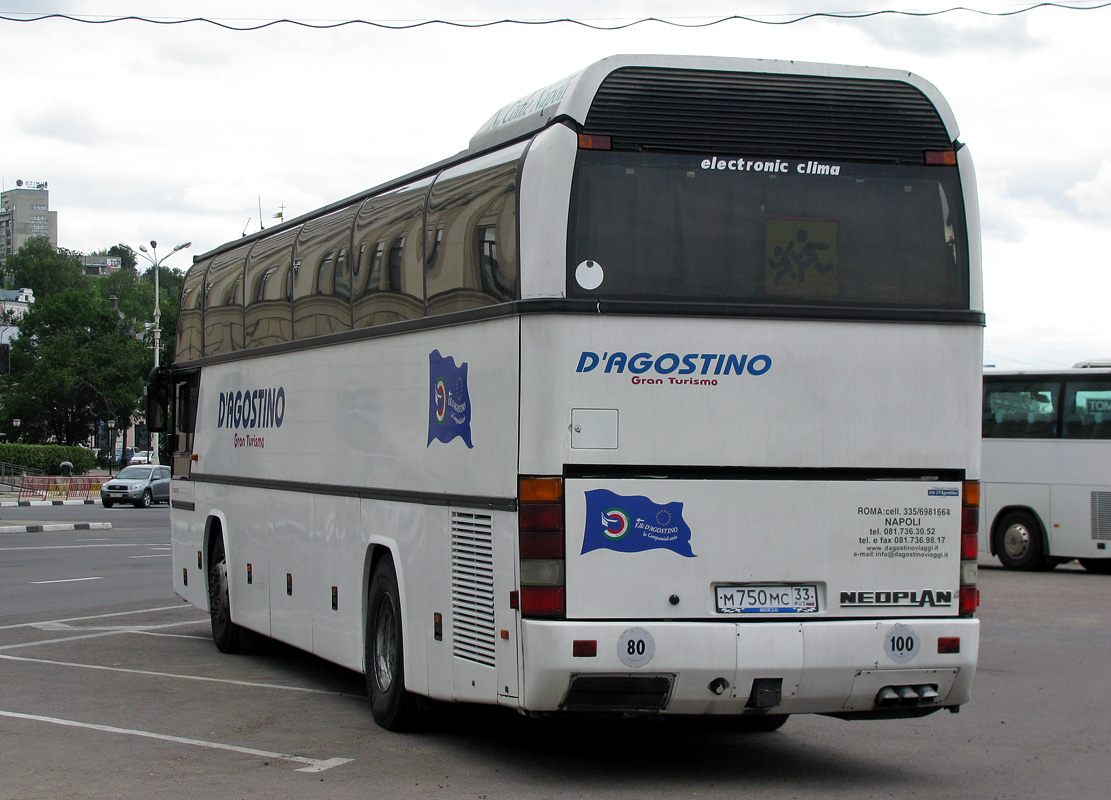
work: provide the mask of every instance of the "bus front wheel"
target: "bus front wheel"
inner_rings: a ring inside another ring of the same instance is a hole
[[[1045,555],[1041,529],[1036,519],[1026,511],[1011,511],[1001,521],[996,531],[995,553],[1005,568],[1018,571],[1040,571],[1052,568],[1052,562],[1048,562]]]
[[[211,624],[214,643],[221,652],[232,654],[240,653],[242,649],[243,630],[231,620],[229,583],[225,551],[222,538],[217,537],[212,546],[209,562],[208,581]]]
[[[393,731],[409,730],[415,723],[417,711],[417,698],[405,689],[404,658],[400,596],[396,573],[391,560],[387,556],[376,565],[371,582],[368,602],[365,641],[365,660],[367,689],[373,718],[383,728]]]

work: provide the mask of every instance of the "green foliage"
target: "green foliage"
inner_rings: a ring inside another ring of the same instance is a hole
[[[35,443],[61,442],[70,445],[86,441],[100,421],[114,419],[120,431],[141,417],[142,392],[153,361],[151,325],[154,305],[153,271],[141,276],[134,271],[134,255],[115,246],[108,253],[121,255],[125,266],[115,274],[102,277],[85,276],[78,257],[31,241],[8,260],[9,274],[16,285],[34,289],[36,302],[18,324],[21,335],[12,342],[10,375],[0,376],[0,430],[12,440]],[[182,275],[164,267],[159,273],[163,363],[168,363],[172,356]],[[20,428],[13,427],[12,419],[21,419]],[[114,311],[109,304],[113,295],[117,303]]]
[[[80,258],[77,254],[63,249],[55,250],[46,238],[34,237],[25,242],[16,253],[8,258],[5,270],[10,288],[31,288],[37,298],[78,286],[87,281]]]
[[[85,474],[96,466],[95,453],[87,448],[70,446],[50,445],[37,445],[14,443],[0,443],[0,462],[42,471],[46,475],[56,475],[60,473],[60,464],[68,459],[74,466],[73,474],[78,475]]]

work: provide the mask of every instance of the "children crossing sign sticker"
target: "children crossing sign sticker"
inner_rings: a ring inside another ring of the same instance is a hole
[[[767,220],[765,243],[765,291],[772,296],[834,297],[838,294],[837,243],[837,223],[833,221],[780,218]]]

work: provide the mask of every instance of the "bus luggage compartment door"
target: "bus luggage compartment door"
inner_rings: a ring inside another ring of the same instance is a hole
[[[566,480],[566,615],[568,619],[711,620],[751,623],[902,617],[957,617],[961,568],[961,483],[952,481],[924,480],[619,479],[575,478]]]

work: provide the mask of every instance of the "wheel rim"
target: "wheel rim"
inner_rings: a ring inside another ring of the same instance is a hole
[[[390,598],[385,597],[379,605],[375,619],[374,676],[379,689],[384,693],[388,692],[393,682],[397,659],[397,635],[396,614]]]
[[[1032,537],[1030,531],[1027,526],[1021,523],[1014,523],[1007,528],[1003,537],[1003,546],[1006,553],[1011,559],[1020,560],[1030,553]]]
[[[225,625],[228,613],[228,582],[226,562],[222,559],[214,564],[210,589],[210,600],[213,618],[221,628]]]

